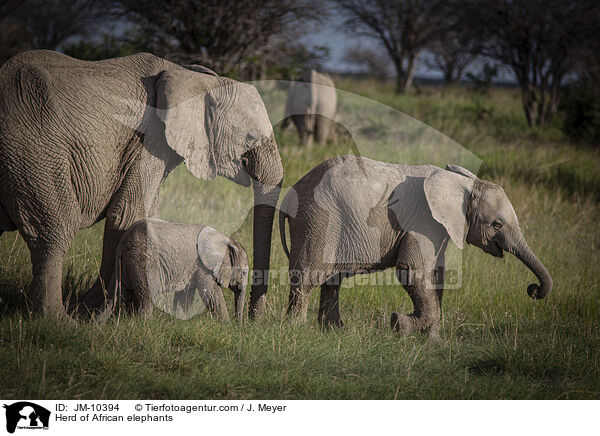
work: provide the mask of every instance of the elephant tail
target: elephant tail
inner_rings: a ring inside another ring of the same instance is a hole
[[[290,255],[289,248],[288,250],[285,231],[285,221],[287,218],[289,222],[289,216],[286,212],[287,196],[283,199],[279,213],[279,224],[280,236],[283,249],[288,259],[289,259]]]

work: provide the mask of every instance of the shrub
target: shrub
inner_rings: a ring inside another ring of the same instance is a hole
[[[564,131],[570,136],[576,139],[587,141],[597,146],[600,145],[600,90],[597,85],[593,86],[585,83],[580,83],[568,91],[563,102],[563,109],[565,116],[563,127]]]

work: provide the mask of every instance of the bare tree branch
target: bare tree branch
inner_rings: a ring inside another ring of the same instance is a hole
[[[396,92],[402,92],[411,87],[416,60],[420,53],[438,34],[446,23],[444,16],[446,2],[439,0],[336,0],[335,2],[340,10],[346,17],[344,24],[347,33],[365,36],[378,40],[385,48],[396,70]]]
[[[70,38],[77,36],[84,36],[89,34],[102,17],[106,17],[111,3],[107,1],[81,0],[25,0],[19,1],[9,0],[0,4],[0,40],[4,43],[0,44],[0,63],[5,61],[11,56],[21,51],[29,49],[57,49]]]
[[[578,49],[586,40],[593,39],[597,40],[598,6],[597,2],[586,0],[569,1],[555,0],[471,0],[465,6],[484,39],[484,54],[510,67],[521,87],[524,110],[529,126],[544,125],[551,121],[558,107],[560,86],[564,78],[577,64]]]
[[[156,53],[179,62],[200,62],[224,74],[230,74],[234,70],[243,70],[247,61],[273,48],[280,36],[294,32],[308,22],[321,19],[325,15],[315,0],[234,0],[226,2],[215,0],[171,0],[158,4],[150,0],[120,0],[119,2],[128,15],[131,21],[138,24],[150,49]]]

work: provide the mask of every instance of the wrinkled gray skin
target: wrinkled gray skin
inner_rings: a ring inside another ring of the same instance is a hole
[[[238,322],[242,320],[249,266],[246,251],[241,244],[209,226],[194,224],[173,223],[154,218],[138,220],[123,235],[117,247],[113,280],[109,288],[106,305],[102,313],[95,318],[99,322],[104,322],[110,317],[120,297],[133,302],[143,314],[150,315],[155,305],[165,305],[165,294],[172,295],[172,303],[167,308],[173,313],[180,309],[187,318],[195,296],[196,290],[209,310],[221,319],[230,320],[221,287],[226,287],[234,291],[235,313]]]
[[[438,337],[440,325],[445,250],[450,239],[462,250],[465,241],[496,257],[502,257],[504,251],[515,254],[537,277],[541,285],[531,284],[527,293],[537,300],[545,297],[552,291],[552,277],[528,246],[519,227],[518,220],[510,201],[500,186],[479,179],[461,167],[450,165],[445,170],[432,166],[396,165],[353,156],[341,156],[325,162],[313,169],[294,185],[282,202],[279,220],[281,240],[289,260],[291,285],[288,312],[306,318],[308,296],[314,287],[321,286],[319,321],[322,325],[342,326],[338,302],[340,282],[345,277],[395,267],[397,276],[413,301],[414,312],[409,315],[394,313],[391,320],[393,329],[408,332],[428,329],[431,336]],[[288,252],[285,233],[285,219],[289,219],[291,246]]]
[[[334,84],[329,75],[311,70],[303,75],[298,82],[291,83],[285,110],[285,120],[282,124],[282,128],[286,128],[291,118],[296,127],[304,144],[310,147],[314,139],[320,144],[325,144],[332,131],[332,121],[335,117],[337,104],[337,97]]]
[[[100,308],[104,302],[103,288],[111,282],[116,246],[124,231],[140,218],[158,216],[158,189],[168,173],[183,161],[194,176],[208,181],[220,175],[246,187],[253,183],[255,206],[253,243],[255,271],[268,270],[272,222],[283,173],[279,154],[267,113],[258,92],[251,86],[209,74],[200,67],[185,68],[149,54],[141,54],[97,62],[79,61],[53,51],[30,51],[15,56],[0,68],[0,231],[18,230],[28,245],[33,266],[33,278],[28,297],[35,312],[66,314],[61,299],[61,280],[63,259],[77,231],[105,219],[105,227],[100,278],[82,300],[89,308]],[[259,315],[263,312],[267,278],[252,287],[251,315]]]

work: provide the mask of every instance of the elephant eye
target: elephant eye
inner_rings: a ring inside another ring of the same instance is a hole
[[[253,143],[257,141],[259,137],[259,133],[258,130],[254,129],[253,129],[247,134],[247,138],[248,142]]]
[[[502,228],[503,224],[503,222],[501,220],[497,220],[492,223],[492,225],[496,230],[500,230]]]

